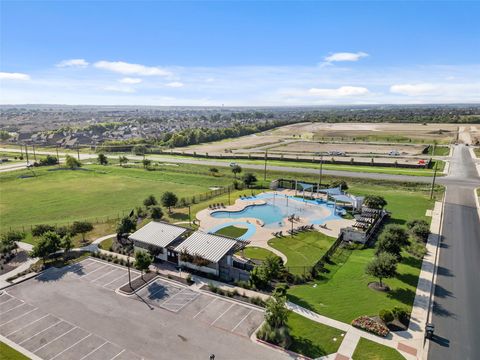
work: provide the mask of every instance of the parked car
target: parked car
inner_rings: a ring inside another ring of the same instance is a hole
[[[388,155],[391,156],[399,156],[400,154],[400,152],[396,150],[393,150],[389,152]]]

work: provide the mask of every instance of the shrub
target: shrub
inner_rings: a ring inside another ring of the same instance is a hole
[[[40,225],[35,225],[32,229],[32,235],[37,237],[41,236],[47,232],[50,231],[55,231],[55,226],[46,224],[38,224]]]
[[[383,322],[384,321],[385,323],[389,323],[393,321],[394,320],[394,316],[391,310],[384,309],[379,312],[379,316]]]
[[[211,283],[210,284],[209,282],[208,287],[211,292],[217,293],[219,289],[218,287]]]
[[[409,320],[410,316],[407,310],[403,308],[398,307],[394,307],[392,310],[392,313],[395,318],[399,320],[402,324],[407,325],[408,325]]]
[[[367,316],[360,316],[352,321],[352,326],[356,327],[379,336],[386,337],[389,333],[389,329],[384,325],[372,319]]]
[[[290,345],[291,341],[289,330],[287,326],[283,326],[279,328],[274,328],[266,322],[260,329],[257,334],[258,338],[267,342],[286,348]]]

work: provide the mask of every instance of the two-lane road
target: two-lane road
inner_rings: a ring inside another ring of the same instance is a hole
[[[430,342],[429,353],[429,359],[438,360],[480,360],[480,228],[480,222],[475,200],[474,188],[480,186],[480,179],[467,147],[460,145],[455,149],[450,166],[450,174],[444,181],[447,185],[441,247],[440,251],[432,320],[435,326],[435,339]]]

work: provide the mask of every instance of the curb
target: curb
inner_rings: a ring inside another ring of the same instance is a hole
[[[0,336],[0,341],[5,344],[17,351],[21,353],[27,357],[32,360],[42,360],[41,358],[17,344],[13,342],[7,338],[1,335]]]

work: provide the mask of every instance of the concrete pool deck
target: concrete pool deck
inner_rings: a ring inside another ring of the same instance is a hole
[[[284,254],[268,245],[268,240],[274,238],[272,233],[282,231],[284,235],[288,235],[288,231],[292,227],[290,222],[284,221],[284,225],[273,228],[264,227],[262,222],[255,218],[218,218],[211,216],[211,213],[217,211],[229,211],[236,212],[244,210],[246,207],[254,205],[265,205],[266,201],[259,199],[242,199],[238,198],[233,205],[227,206],[214,210],[207,208],[197,213],[197,218],[200,222],[200,230],[208,232],[213,229],[218,230],[225,226],[233,225],[237,227],[243,228],[254,226],[256,231],[247,239],[250,243],[249,246],[261,247],[271,251],[282,258],[286,264],[287,259]],[[331,218],[327,209],[323,209],[319,207],[318,211],[324,213],[325,221],[323,225],[314,225],[314,229],[328,236],[334,237],[338,237],[341,228],[353,225],[354,221],[340,218]],[[307,218],[300,217],[299,221],[294,221],[293,226],[295,228],[305,225],[310,225],[311,221]],[[275,191],[275,193],[281,197],[295,195],[295,191],[291,190]],[[299,191],[296,196],[302,196]]]

